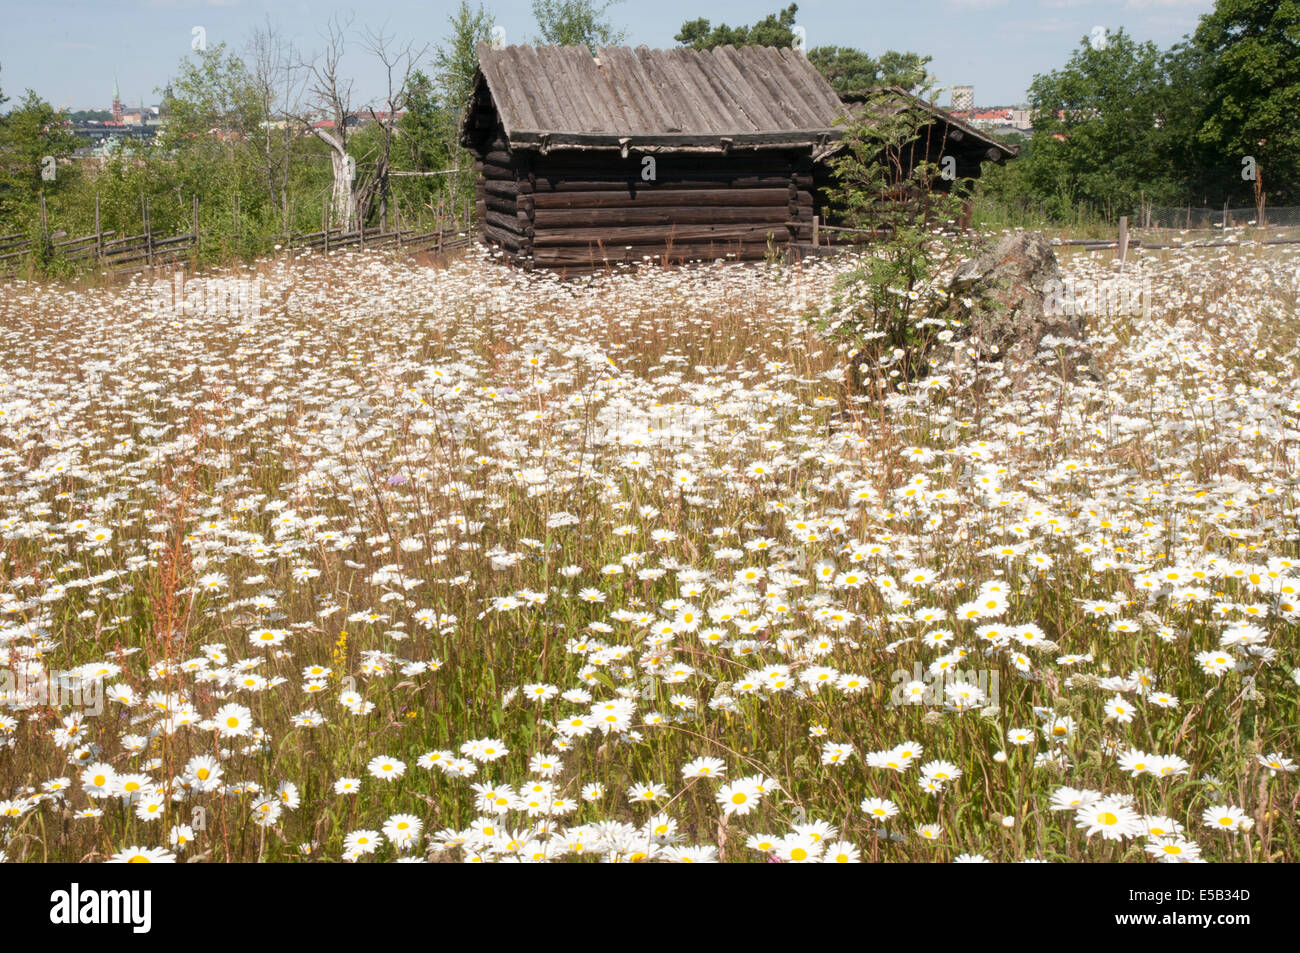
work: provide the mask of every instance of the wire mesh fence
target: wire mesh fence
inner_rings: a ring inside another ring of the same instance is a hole
[[[1300,229],[1300,206],[1266,206],[1262,209],[1254,207],[1198,207],[1189,205],[1182,207],[1148,206],[1144,211],[1139,227],[1207,232],[1238,228],[1263,229]]]

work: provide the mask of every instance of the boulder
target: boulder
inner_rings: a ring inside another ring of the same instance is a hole
[[[1048,239],[1041,232],[1016,232],[986,242],[976,249],[975,256],[958,267],[947,286],[951,297],[942,316],[956,319],[960,327],[953,339],[964,343],[956,349],[959,356],[975,351],[981,361],[1002,360],[1023,367],[1039,356],[1072,377],[1081,364],[1088,375],[1095,377],[1084,317],[1069,305],[1056,256]]]

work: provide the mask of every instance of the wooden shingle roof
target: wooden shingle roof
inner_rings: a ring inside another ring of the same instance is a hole
[[[600,47],[594,57],[585,47],[480,46],[478,74],[470,112],[484,108],[490,95],[512,149],[588,148],[670,152],[728,152],[732,150],[774,148],[822,148],[843,134],[835,121],[845,108],[823,76],[802,55],[790,49],[724,46],[712,50]]]

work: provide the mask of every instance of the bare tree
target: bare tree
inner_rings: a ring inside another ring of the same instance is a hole
[[[393,37],[382,33],[366,30],[364,48],[378,59],[385,69],[387,89],[378,111],[372,103],[368,108],[369,115],[380,132],[374,171],[356,192],[355,207],[362,222],[367,219],[373,203],[378,199],[381,225],[386,231],[388,218],[390,156],[400,113],[407,108],[411,95],[411,79],[421,60],[427,53],[428,45],[417,50],[410,42],[400,49],[392,47]]]
[[[353,18],[342,19],[337,14],[326,27],[324,51],[300,65],[307,73],[307,105],[314,108],[311,113],[299,112],[295,118],[305,130],[320,139],[329,148],[333,174],[332,205],[335,222],[346,231],[351,231],[356,218],[356,207],[354,187],[355,163],[347,153],[349,130],[347,122],[351,114],[352,80],[342,74],[342,63],[347,35]],[[323,113],[332,121],[332,129],[318,123],[316,116]]]
[[[263,28],[254,30],[248,44],[254,88],[259,99],[264,120],[261,134],[256,137],[256,144],[262,165],[271,202],[280,206],[281,214],[281,229],[287,233],[290,229],[289,185],[291,174],[292,146],[296,124],[293,117],[300,112],[304,80],[297,66],[296,52],[290,42],[272,25],[269,15]]]

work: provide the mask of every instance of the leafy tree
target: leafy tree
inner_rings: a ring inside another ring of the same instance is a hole
[[[729,44],[734,46],[755,45],[779,47],[793,47],[795,40],[793,29],[798,5],[792,4],[785,9],[767,16],[752,26],[729,27],[725,23],[713,28],[708,19],[701,18],[683,23],[681,30],[675,37],[678,43],[699,50],[706,50]]]
[[[933,84],[934,78],[926,68],[933,58],[929,56],[922,56],[913,52],[902,52],[888,50],[879,57],[878,66],[881,85],[899,86],[909,91],[923,90]]]
[[[208,139],[243,139],[257,132],[268,118],[251,75],[241,58],[229,50],[224,42],[204,51],[196,51],[192,57],[181,61],[179,73],[168,85],[170,96],[163,101],[169,117],[159,137],[168,148],[183,148],[187,142]]]
[[[481,4],[474,8],[465,0],[448,19],[450,31],[432,55],[433,75],[418,72],[412,76],[410,96],[400,126],[405,150],[401,160],[412,171],[472,170],[472,158],[458,143],[461,124],[472,95],[478,64],[477,45],[489,40],[495,24],[494,17]],[[403,196],[420,208],[435,210],[440,199],[450,202],[453,208],[465,208],[471,199],[474,183],[473,171],[457,171],[447,175],[407,178],[403,184]]]
[[[860,94],[880,86],[898,86],[910,91],[922,90],[933,81],[926,68],[932,58],[909,52],[886,51],[878,60],[855,48],[835,46],[821,46],[808,51],[808,59],[827,80],[838,95]]]
[[[625,31],[615,29],[605,17],[609,8],[623,0],[609,0],[599,7],[591,0],[534,0],[532,9],[537,22],[539,34],[536,38],[537,43],[569,46],[584,45],[593,50],[597,47],[621,44],[626,36]]]
[[[0,232],[14,227],[32,227],[41,195],[54,196],[67,191],[75,177],[75,170],[65,165],[58,165],[58,160],[70,157],[76,148],[77,139],[66,127],[66,117],[29,88],[19,104],[5,115],[0,126],[0,224]],[[55,179],[49,181],[43,175],[50,159],[54,160]]]
[[[1300,101],[1300,3],[1295,0],[1218,0],[1213,11],[1202,18],[1190,42],[1201,59],[1199,77],[1205,100],[1197,140],[1209,150],[1207,160],[1226,200],[1253,199],[1253,183],[1242,179],[1243,157],[1255,157],[1263,187],[1273,202],[1300,202],[1300,127],[1297,123],[1297,105]]]
[[[1035,77],[1029,95],[1036,146],[1031,154],[1020,159],[1023,181],[1047,202],[1050,214],[1066,217],[1079,202],[1105,210],[1107,218],[1136,210],[1142,193],[1159,203],[1177,201],[1183,185],[1168,161],[1168,142],[1174,131],[1166,125],[1170,92],[1165,55],[1151,42],[1137,43],[1121,29],[1099,46],[1084,38],[1064,69]]]
[[[164,106],[169,117],[153,150],[131,150],[118,160],[145,162],[153,173],[140,190],[150,197],[151,225],[156,232],[192,228],[190,218],[193,198],[199,198],[201,213],[211,225],[218,225],[228,244],[225,249],[209,246],[214,256],[255,251],[259,243],[256,236],[273,232],[286,216],[277,199],[274,182],[268,180],[264,147],[266,131],[274,118],[260,84],[243,59],[222,43],[184,58],[164,91]],[[138,215],[139,199],[136,195],[133,209],[129,204],[121,213]],[[159,195],[158,185],[164,183],[169,187]],[[125,180],[133,178],[122,169]]]
[[[897,85],[911,91],[927,85],[931,79],[925,68],[931,59],[912,52],[887,51],[877,60],[859,49],[837,46],[821,46],[807,51],[808,60],[823,74],[837,94],[863,93],[878,86]],[[789,48],[794,46],[796,36],[794,29],[798,6],[791,4],[784,9],[768,15],[753,25],[732,27],[725,24],[714,26],[705,17],[683,23],[675,38],[680,45],[699,50],[707,50],[725,45],[740,46],[755,45]]]
[[[452,29],[446,40],[433,51],[433,65],[436,71],[437,89],[443,106],[459,117],[469,102],[478,65],[477,45],[488,40],[495,25],[494,16],[481,5],[472,10],[467,0],[461,0],[458,10],[447,19]]]

